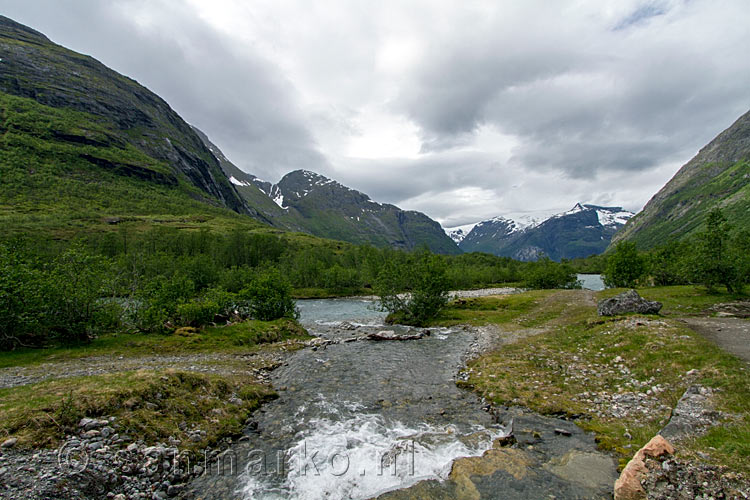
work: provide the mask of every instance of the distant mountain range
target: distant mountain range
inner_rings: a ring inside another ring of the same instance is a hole
[[[365,194],[345,186],[336,181],[308,170],[298,170],[288,173],[276,185],[239,170],[201,131],[195,129],[218,160],[230,181],[259,219],[278,228],[309,233],[317,236],[351,242],[357,244],[370,244],[408,250],[424,246],[437,253],[458,254],[462,251],[443,231],[440,224],[419,212],[402,210],[394,205],[378,203]]]
[[[450,228],[445,231],[459,246],[465,252],[484,252],[526,261],[536,260],[542,256],[546,256],[554,260],[578,258],[600,253],[606,249],[612,237],[634,214],[619,207],[606,207],[578,203],[571,210],[545,218],[529,216],[515,218],[497,217],[471,225]]]
[[[707,213],[714,207],[721,207],[731,224],[738,229],[750,229],[750,111],[742,116],[707,145],[676,173],[673,177],[615,237],[613,243],[625,240],[634,241],[641,248],[646,249],[694,234],[702,227]]]

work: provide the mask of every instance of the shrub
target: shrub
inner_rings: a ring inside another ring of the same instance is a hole
[[[176,322],[182,326],[188,326],[199,327],[213,322],[217,314],[219,314],[221,309],[217,302],[209,300],[196,300],[180,304],[176,307]]]
[[[639,253],[636,247],[635,243],[625,241],[617,244],[613,253],[608,256],[604,277],[604,283],[609,287],[626,287],[630,288],[635,287],[638,282],[644,275],[646,271],[646,264],[645,260]]]
[[[66,341],[85,340],[101,329],[95,320],[105,305],[101,300],[105,274],[108,270],[105,260],[101,257],[87,254],[80,247],[74,246],[55,259],[49,277],[50,302],[49,307],[49,327],[58,339]]]
[[[0,246],[0,350],[9,350],[19,346],[39,345],[44,339],[43,331],[46,327],[45,317],[48,293],[46,286],[47,282],[42,273],[34,267],[28,259],[22,257],[18,248],[14,246]]]
[[[275,268],[270,268],[256,274],[248,286],[239,292],[238,296],[239,300],[248,310],[250,316],[255,319],[266,321],[278,319],[283,317],[292,318],[298,318],[299,314],[294,300],[291,295],[291,286],[285,277]]]
[[[540,289],[547,289],[562,288],[569,289],[582,287],[573,268],[568,263],[556,263],[545,257],[539,261],[529,264],[523,275],[524,277],[523,283],[525,288]]]
[[[426,324],[428,320],[434,318],[447,303],[449,299],[449,282],[447,276],[445,261],[441,257],[425,251],[418,254],[414,265],[399,266],[392,262],[387,262],[381,270],[376,281],[375,289],[380,298],[381,308],[391,313],[391,320],[419,326]],[[406,287],[410,289],[410,293],[402,293]]]
[[[175,317],[179,305],[187,301],[194,294],[194,283],[185,276],[176,275],[170,278],[162,276],[157,276],[146,284],[138,293],[138,298],[141,303],[141,307],[137,313],[137,327],[144,331],[160,331],[165,329],[167,323]]]

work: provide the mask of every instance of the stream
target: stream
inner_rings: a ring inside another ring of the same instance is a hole
[[[560,456],[571,447],[593,451],[593,439],[583,434],[573,423],[525,414],[493,416],[474,393],[456,387],[455,377],[478,342],[479,331],[462,327],[430,329],[429,334],[418,340],[392,341],[364,340],[365,335],[386,330],[398,335],[422,332],[409,327],[384,325],[384,313],[376,310],[374,300],[354,299],[299,300],[300,322],[314,335],[336,343],[303,349],[290,355],[285,364],[272,372],[272,382],[280,397],[256,411],[244,437],[219,464],[208,464],[206,473],[193,484],[201,498],[286,499],[364,499],[436,482],[442,484],[449,476],[455,458],[480,456],[492,447],[495,439],[508,435],[510,419],[536,429],[530,439],[535,442],[544,434],[547,448]],[[564,438],[553,430],[560,426],[570,430]],[[587,498],[574,488],[572,498]],[[556,494],[562,490],[551,482]]]

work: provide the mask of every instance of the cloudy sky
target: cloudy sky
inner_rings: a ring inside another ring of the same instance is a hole
[[[41,31],[57,43],[93,56],[160,94],[188,121],[202,129],[242,169],[275,183],[287,171],[302,168],[316,171],[369,194],[375,200],[425,212],[448,228],[500,215],[563,211],[580,201],[638,210],[701,147],[750,108],[750,3],[746,0],[499,1],[397,0],[261,0],[0,0],[0,13]]]

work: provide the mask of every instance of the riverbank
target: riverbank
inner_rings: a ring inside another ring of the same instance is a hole
[[[277,396],[268,381],[268,373],[285,362],[288,355],[304,346],[310,337],[295,321],[280,320],[272,322],[250,322],[200,329],[182,329],[170,335],[106,335],[84,346],[15,352],[0,354],[0,494],[0,498],[105,498],[109,492],[131,498],[164,498],[178,495],[186,483],[203,472],[201,463],[212,459],[238,439],[252,422],[251,415],[265,402]]]
[[[238,479],[205,475],[205,464],[217,462],[224,451],[296,449],[298,434],[334,453],[342,431],[356,446],[395,447],[405,435],[430,451],[438,443],[440,452],[419,465],[445,481],[429,480],[386,494],[383,498],[405,498],[421,494],[444,494],[451,498],[485,498],[498,488],[522,488],[529,499],[551,490],[566,498],[608,497],[618,459],[621,468],[637,449],[666,424],[687,387],[703,387],[709,417],[700,433],[679,439],[675,456],[648,462],[656,498],[670,498],[669,481],[712,486],[701,491],[720,494],[747,485],[750,384],[746,366],[688,328],[684,321],[712,315],[719,320],[736,310],[728,296],[708,295],[690,287],[643,289],[643,296],[665,302],[661,316],[597,317],[596,301],[618,291],[554,290],[517,293],[512,289],[471,291],[452,303],[430,329],[432,334],[404,342],[369,342],[368,334],[384,328],[372,304],[362,299],[305,302],[300,305],[320,339],[311,342],[297,322],[249,322],[227,327],[186,330],[170,335],[120,335],[101,338],[84,347],[8,353],[0,358],[0,443],[11,443],[0,451],[0,498],[104,498],[108,492],[128,498],[176,498],[214,491],[237,492]],[[378,491],[381,482],[366,485],[356,476],[343,482],[329,474],[329,483],[280,483],[285,488],[324,488],[334,491]],[[492,419],[506,426],[515,421],[514,440],[500,438],[479,447],[474,441],[492,434]],[[478,456],[456,460],[446,473],[441,468],[453,460],[455,446],[464,446]],[[360,444],[362,424],[375,432]],[[454,425],[470,425],[457,442]],[[482,425],[487,431],[473,433],[471,425]],[[474,392],[456,390],[455,383]]]
[[[492,325],[500,331],[513,332],[517,340],[485,353],[470,362],[462,374],[460,384],[475,391],[498,409],[521,406],[544,415],[558,416],[576,423],[581,429],[594,433],[600,449],[613,453],[623,466],[635,452],[668,423],[676,404],[690,386],[704,387],[711,397],[708,423],[677,439],[677,453],[672,464],[683,464],[684,471],[693,470],[692,477],[712,477],[705,470],[731,471],[739,476],[739,484],[747,490],[750,473],[750,366],[688,327],[684,319],[716,315],[716,303],[731,302],[731,297],[707,294],[693,287],[666,287],[640,290],[644,297],[665,302],[660,316],[629,315],[611,318],[597,317],[595,301],[616,294],[618,289],[595,293],[588,291],[536,291],[515,295],[456,301],[442,313],[436,324]],[[669,477],[689,477],[690,473],[675,473]]]

